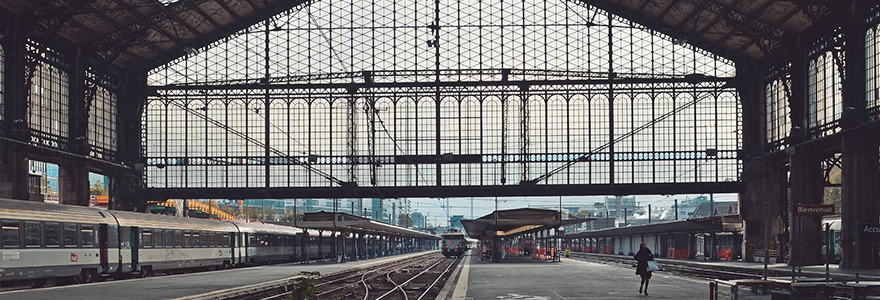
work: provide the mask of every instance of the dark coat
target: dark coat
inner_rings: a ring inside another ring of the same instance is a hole
[[[640,275],[644,278],[647,279],[651,278],[651,272],[647,271],[647,262],[654,260],[653,254],[649,249],[645,248],[646,249],[640,249],[634,258],[637,262],[636,275]]]

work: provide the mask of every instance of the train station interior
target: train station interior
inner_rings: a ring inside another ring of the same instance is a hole
[[[117,250],[236,246],[289,246],[292,240],[317,239],[318,253],[305,246],[282,258],[308,262],[316,252],[319,260],[356,261],[439,248],[439,227],[428,229],[428,216],[411,214],[409,199],[429,199],[446,211],[445,223],[459,223],[480,250],[472,254],[499,264],[473,264],[502,269],[507,254],[553,261],[583,255],[632,257],[645,242],[658,259],[720,263],[749,263],[767,273],[792,275],[833,262],[841,277],[880,276],[880,149],[880,3],[866,0],[564,0],[560,1],[376,0],[0,0],[0,199],[38,203],[29,215],[21,204],[1,203],[0,263],[20,259],[27,249],[102,247],[93,257],[98,268],[73,272],[77,283],[116,272],[104,249],[116,242]],[[634,206],[648,221],[635,224],[632,211],[585,215],[562,207],[585,197],[668,199],[677,195],[730,195],[731,202],[709,202],[680,219],[678,197],[673,218],[652,221],[651,207]],[[86,213],[91,223],[53,217],[43,202],[125,212],[118,215]],[[199,220],[175,231],[150,218],[130,217],[128,212],[207,219],[226,229],[199,229]],[[495,208],[483,217],[473,216],[473,198],[494,199]],[[149,276],[133,251],[131,261],[119,259],[118,268]],[[252,262],[235,251],[219,251],[223,265]],[[471,216],[450,220],[449,209],[466,205],[471,200]],[[520,207],[498,209],[499,199],[521,198]],[[292,207],[266,208],[264,200],[291,201]],[[86,256],[71,253],[62,260],[87,261]]]

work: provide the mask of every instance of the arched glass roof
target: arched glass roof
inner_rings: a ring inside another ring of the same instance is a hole
[[[561,1],[431,1],[407,2],[373,0],[369,1],[318,1],[306,6],[296,8],[204,48],[152,71],[149,80],[150,85],[209,83],[223,83],[252,80],[266,77],[268,56],[268,76],[287,82],[347,82],[369,70],[378,82],[434,81],[436,68],[443,70],[442,81],[486,80],[500,75],[503,69],[510,69],[511,74],[525,80],[534,79],[607,78],[610,71],[617,77],[649,77],[694,74],[725,77],[734,75],[733,63],[696,49],[681,40],[674,40],[598,9],[577,2]]]

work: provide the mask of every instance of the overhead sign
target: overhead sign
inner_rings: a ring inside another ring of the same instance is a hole
[[[860,228],[860,231],[861,235],[869,235],[880,236],[880,224],[862,224]]]
[[[795,214],[799,216],[818,216],[835,215],[835,205],[820,205],[802,204],[798,204],[796,208]]]

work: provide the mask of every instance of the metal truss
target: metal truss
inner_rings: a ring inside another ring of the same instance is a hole
[[[321,191],[325,195],[445,195],[457,187],[475,194],[515,186],[520,194],[545,193],[550,186],[639,186],[639,191],[671,191],[679,187],[736,186],[739,179],[740,111],[730,62],[672,41],[632,22],[581,3],[529,1],[515,2],[459,2],[441,6],[439,0],[402,6],[393,1],[373,0],[365,1],[319,1],[292,10],[150,72],[144,126],[147,188],[168,190],[258,188],[263,192]],[[582,193],[639,193],[585,188]],[[504,13],[503,23],[484,22],[492,14]]]

